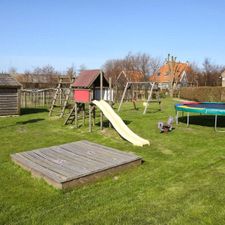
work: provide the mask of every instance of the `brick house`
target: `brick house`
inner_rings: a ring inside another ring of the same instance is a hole
[[[149,80],[152,82],[156,82],[158,83],[160,88],[163,89],[170,89],[173,84],[176,83],[177,86],[188,86],[190,83],[188,79],[188,75],[190,74],[191,70],[191,68],[189,64],[187,63],[175,62],[173,66],[174,70],[174,71],[172,74],[170,64],[167,62],[155,73],[151,76],[150,75]]]

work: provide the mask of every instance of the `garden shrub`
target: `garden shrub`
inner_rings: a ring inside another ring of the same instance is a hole
[[[202,87],[187,87],[181,88],[180,93],[180,98],[196,101],[200,101],[217,102],[221,102],[225,101],[225,87],[211,87],[206,86]]]

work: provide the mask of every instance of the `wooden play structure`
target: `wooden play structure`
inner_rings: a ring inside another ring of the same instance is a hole
[[[63,117],[65,113],[65,109],[67,108],[69,101],[72,95],[72,86],[74,82],[75,78],[74,77],[70,78],[61,76],[59,79],[59,82],[56,89],[52,102],[49,112],[49,116],[52,116],[53,114],[53,113],[60,117],[61,118]],[[60,109],[60,111],[55,109]]]
[[[92,130],[92,126],[95,125],[96,109],[96,105],[100,110],[100,124],[101,130],[103,127],[103,113],[109,122],[109,126],[113,126],[114,128],[123,138],[137,146],[149,145],[150,143],[149,141],[140,137],[128,128],[124,122],[115,112],[111,106],[112,100],[112,96],[111,81],[108,81],[105,76],[103,71],[99,70],[86,70],[81,72],[77,79],[75,81],[73,85],[74,102],[74,106],[71,111],[69,115],[65,121],[64,125],[75,123],[75,127],[79,128],[78,119],[81,118],[84,126],[85,122],[86,113],[85,108],[88,104],[88,114],[89,132],[93,131]]]
[[[21,114],[20,113],[20,98],[21,84],[14,78],[11,75],[7,74],[0,74],[0,116],[17,115]]]
[[[144,102],[144,109],[143,114],[146,114],[148,107],[150,103],[158,103],[159,105],[159,110],[161,110],[161,103],[159,90],[158,85],[154,82],[127,82],[122,95],[118,109],[119,112],[125,99],[125,96],[127,101],[132,101],[133,105],[134,105],[134,109],[137,109],[136,104],[137,98],[138,100],[138,93],[139,95],[140,91],[134,91],[138,89],[139,88],[134,88],[138,86],[141,87],[139,89],[145,90],[143,89],[147,90],[147,100],[148,101]],[[153,99],[153,92],[155,95],[155,99]]]
[[[74,105],[69,115],[66,119],[64,124],[66,125],[75,122],[75,126],[79,128],[78,119],[82,117],[82,123],[84,126],[86,115],[86,106],[88,105],[89,128],[90,133],[92,131],[92,127],[95,123],[96,114],[96,110],[95,105],[91,102],[94,100],[101,100],[103,99],[109,102],[112,102],[112,91],[110,82],[106,78],[103,71],[99,70],[82,70],[79,75],[75,81],[72,86],[73,90]],[[100,124],[101,130],[103,127],[103,115],[100,111]]]

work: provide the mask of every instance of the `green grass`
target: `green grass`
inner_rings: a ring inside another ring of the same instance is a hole
[[[185,122],[175,126],[175,130],[167,134],[160,134],[157,125],[157,121],[166,121],[169,115],[174,115],[174,102],[170,99],[165,99],[163,103],[163,112],[152,111],[143,116],[142,114],[143,106],[139,105],[140,110],[132,110],[132,104],[123,105],[120,115],[127,122],[129,127],[141,136],[150,140],[152,146],[136,147],[122,139],[113,129],[107,128],[102,131],[96,125],[92,134],[88,133],[88,126],[76,129],[70,126],[63,126],[63,120],[57,120],[53,118],[48,118],[48,113],[44,110],[35,111],[25,110],[26,114],[19,117],[0,118],[0,224],[37,225],[45,224],[60,225],[85,224],[112,224],[180,224],[225,224],[225,133],[217,133],[213,131],[213,118],[193,116],[190,121],[195,122],[187,129]],[[84,139],[126,151],[131,151],[142,157],[145,161],[141,166],[118,174],[116,178],[112,176],[91,184],[80,187],[68,192],[57,190],[47,184],[43,180],[32,178],[30,174],[11,162],[10,154],[17,152],[66,143]],[[220,117],[220,122],[225,123],[224,119]],[[153,109],[157,109],[157,105],[152,105]]]

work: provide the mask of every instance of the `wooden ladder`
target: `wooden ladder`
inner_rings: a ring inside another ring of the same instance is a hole
[[[62,109],[60,114],[60,118],[62,118],[64,116],[65,110],[66,108],[71,95],[72,87],[74,82],[74,78],[72,78],[71,81],[69,88],[66,92],[66,94],[65,101],[64,101]]]
[[[61,109],[60,113],[59,114],[60,118],[63,117],[67,105],[71,94],[72,85],[74,80],[74,78],[70,80],[72,81],[70,82],[63,82],[63,79],[65,78],[60,78],[58,85],[56,89],[55,95],[54,95],[51,106],[49,112],[49,116],[52,116],[54,109],[56,105],[57,100],[59,97],[63,89],[63,84],[70,84],[69,89],[68,87],[66,91],[65,92],[65,97],[64,101],[62,105],[60,105]]]
[[[77,105],[75,102],[74,106],[70,112],[64,123],[64,125],[72,124],[74,121],[76,117],[76,109]]]
[[[49,116],[52,116],[53,111],[55,106],[56,106],[56,102],[58,97],[61,90],[62,84],[62,79],[61,77],[57,86],[55,94],[53,98],[53,99],[49,112]]]

